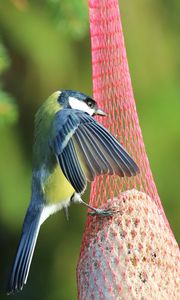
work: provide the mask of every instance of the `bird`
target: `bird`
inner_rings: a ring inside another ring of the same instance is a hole
[[[10,275],[7,288],[7,295],[22,290],[27,281],[31,263],[40,227],[49,216],[64,208],[67,215],[68,207],[72,202],[82,204],[88,207],[95,214],[101,216],[109,216],[112,212],[104,209],[92,207],[81,199],[88,182],[92,182],[96,176],[104,174],[132,177],[139,173],[139,168],[135,162],[115,137],[102,125],[93,117],[99,115],[105,117],[106,113],[98,107],[97,102],[91,97],[81,92],[69,90],[60,90],[53,93],[41,106],[38,110],[35,116],[34,138],[32,166],[31,200],[25,216],[22,232]]]

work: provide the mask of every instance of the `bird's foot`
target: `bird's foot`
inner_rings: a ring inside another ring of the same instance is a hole
[[[80,194],[76,193],[71,197],[71,201],[75,203],[79,203],[87,207],[92,211],[88,213],[89,215],[94,216],[107,217],[112,216],[120,211],[113,209],[106,209],[96,208],[88,204],[82,200]]]
[[[88,214],[92,216],[97,216],[95,215],[102,217],[107,217],[112,216],[118,212],[118,211],[113,210],[109,209],[105,209],[93,208],[93,211],[89,212]]]

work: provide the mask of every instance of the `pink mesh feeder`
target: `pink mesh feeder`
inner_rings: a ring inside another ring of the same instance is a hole
[[[118,0],[89,0],[90,27],[92,54],[93,92],[95,98],[101,108],[108,112],[108,116],[100,120],[116,137],[132,156],[140,168],[140,174],[134,177],[121,179],[117,176],[104,176],[96,178],[91,187],[90,204],[96,207],[115,209],[117,213],[110,217],[88,216],[86,223],[77,270],[78,300],[99,299],[105,300],[118,299],[180,299],[180,294],[178,278],[180,273],[179,254],[179,249],[163,210],[152,175],[144,145],[133,94],[126,53],[119,9]]]

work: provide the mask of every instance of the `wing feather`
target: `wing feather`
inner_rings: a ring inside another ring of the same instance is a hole
[[[78,110],[64,109],[56,114],[54,125],[52,132],[52,136],[50,140],[50,144],[51,148],[58,159],[61,168],[66,178],[70,181],[76,192],[81,193],[86,189],[87,181],[93,181],[95,177],[101,174],[116,174],[122,177],[126,176],[130,177],[136,175],[139,171],[138,167],[128,153],[114,137],[100,124],[94,119],[86,113]]]
[[[105,143],[104,143],[103,139],[101,140],[100,141],[100,137],[91,130],[88,126],[84,126],[85,131],[86,131],[89,138],[92,142],[92,145],[93,149],[92,150],[94,154],[98,149],[99,156],[98,158],[100,162],[104,162],[106,166],[105,169],[103,166],[102,169],[102,174],[108,174],[112,175],[113,174],[117,174],[122,177],[124,176],[124,175],[119,168],[116,161],[113,157],[112,154]]]
[[[80,161],[81,159],[84,167],[84,170],[88,181],[93,181],[95,177],[97,172],[96,171],[97,166],[96,161],[94,157],[91,152],[91,149],[89,148],[87,143],[84,143],[84,136],[80,133],[82,132],[76,132],[74,137],[74,141],[75,139],[77,145],[76,147],[79,157]]]
[[[102,151],[102,148],[95,137],[96,136],[92,136],[91,132],[83,124],[82,128],[78,128],[78,129],[75,134],[75,138],[76,138],[76,134],[80,136],[81,140],[81,143],[86,145],[86,147],[91,154],[90,156],[91,160],[93,159],[94,168],[96,169],[96,175],[105,174],[114,174],[114,172],[112,166],[107,158]],[[89,155],[85,154],[85,157]]]
[[[62,170],[67,179],[71,182],[72,186],[75,188],[76,192],[80,193],[81,192],[85,190],[87,184],[85,175],[80,164],[72,139],[68,143],[68,144],[63,151],[61,155],[58,155],[58,159]]]
[[[108,132],[102,127],[99,124],[89,123],[86,125],[89,129],[102,145],[107,154],[110,155],[114,162],[119,168],[119,172],[120,170],[124,173],[123,174],[129,177],[135,175],[134,165],[134,161],[130,158],[129,154],[127,153],[116,139]]]

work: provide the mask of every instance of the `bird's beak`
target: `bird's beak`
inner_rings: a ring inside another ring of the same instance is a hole
[[[107,114],[102,110],[98,108],[97,109],[95,112],[96,115],[105,116],[107,116]]]

